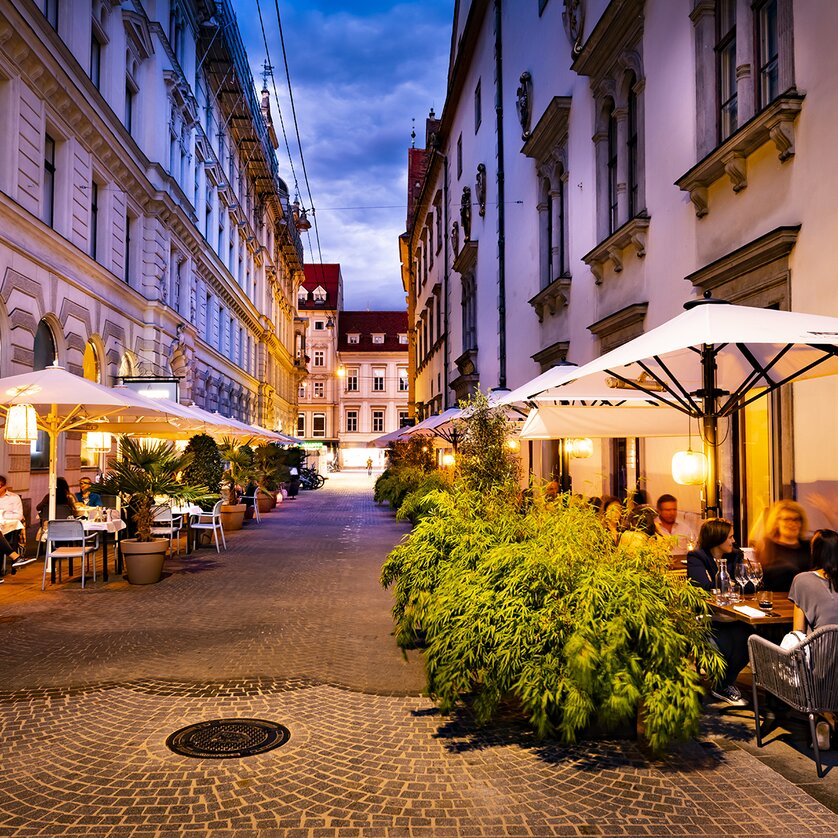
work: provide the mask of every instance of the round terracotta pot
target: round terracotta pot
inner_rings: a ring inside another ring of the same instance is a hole
[[[258,506],[260,514],[264,514],[270,511],[273,507],[272,500],[272,496],[261,491],[257,497]]]
[[[276,508],[277,504],[277,492],[274,491],[267,494],[270,501],[271,510],[272,509]]]
[[[220,515],[222,526],[225,532],[229,531],[240,530],[242,527],[246,508],[246,504],[226,505],[222,504],[220,508]]]
[[[127,578],[130,583],[139,585],[156,583],[160,581],[168,547],[168,539],[155,539],[150,542],[140,542],[135,539],[122,539],[121,544],[122,555],[125,561]]]

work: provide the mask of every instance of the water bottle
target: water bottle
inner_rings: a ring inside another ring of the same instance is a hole
[[[725,605],[730,602],[731,592],[731,579],[726,560],[723,558],[717,561],[717,565],[718,569],[715,578],[714,588],[717,591],[716,598],[718,605]]]

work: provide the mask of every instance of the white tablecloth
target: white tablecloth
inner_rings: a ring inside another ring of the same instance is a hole
[[[172,513],[176,515],[183,515],[196,516],[202,514],[203,510],[196,504],[182,504],[184,505],[172,506]]]
[[[116,520],[95,522],[87,520],[82,521],[85,532],[96,531],[101,531],[109,533],[116,533],[126,529],[126,523],[120,519]]]

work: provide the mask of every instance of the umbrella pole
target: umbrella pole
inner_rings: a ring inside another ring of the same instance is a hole
[[[52,405],[51,415],[48,417],[49,425],[48,433],[50,450],[49,453],[49,520],[54,520],[56,513],[56,494],[57,472],[57,447],[58,443],[57,420],[57,405]]]
[[[721,497],[719,477],[718,420],[716,408],[716,360],[713,345],[704,344],[701,353],[701,360],[703,372],[703,433],[705,454],[707,462],[707,476],[705,486],[705,501],[704,518],[721,517]]]

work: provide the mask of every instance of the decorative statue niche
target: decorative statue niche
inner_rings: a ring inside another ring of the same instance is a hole
[[[516,91],[516,107],[522,131],[522,140],[527,141],[530,136],[530,128],[532,108],[531,109],[532,95],[532,76],[528,71],[524,71],[519,78],[520,84]]]
[[[464,242],[471,240],[471,203],[472,199],[470,186],[464,186],[462,193],[460,211],[461,224]]]
[[[476,196],[478,204],[478,212],[481,217],[485,217],[486,203],[486,164],[480,163],[477,168],[476,181]]]

